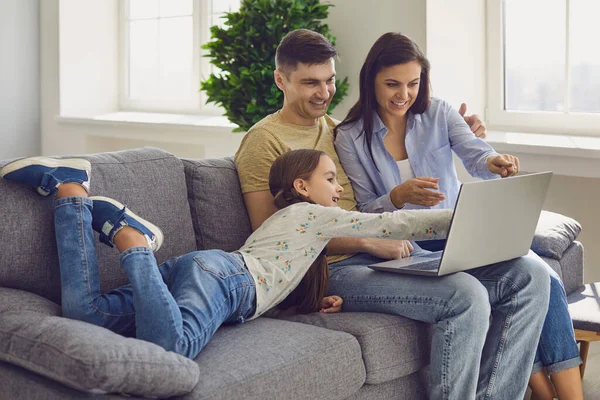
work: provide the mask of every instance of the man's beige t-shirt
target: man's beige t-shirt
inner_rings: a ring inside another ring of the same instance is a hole
[[[356,211],[356,204],[353,191],[349,180],[340,163],[334,146],[333,131],[338,122],[326,115],[318,119],[317,126],[304,126],[291,124],[282,122],[279,111],[266,117],[254,125],[245,136],[235,156],[235,162],[243,194],[252,192],[269,190],[268,178],[271,166],[275,159],[286,152],[299,149],[314,149],[323,151],[334,161],[337,171],[337,180],[344,190],[338,203],[341,208],[350,211]],[[352,254],[344,255],[328,256],[328,262],[335,262],[348,258]]]

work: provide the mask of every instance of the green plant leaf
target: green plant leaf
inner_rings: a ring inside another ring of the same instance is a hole
[[[211,40],[202,46],[210,63],[221,70],[208,76],[200,85],[200,89],[207,94],[207,103],[213,103],[223,107],[227,118],[239,126],[233,131],[238,132],[246,131],[254,124],[283,106],[283,94],[273,82],[274,60],[277,46],[282,38],[291,30],[305,28],[321,33],[335,45],[335,36],[331,35],[327,24],[323,23],[332,4],[321,4],[319,0],[242,0],[239,11],[223,14],[224,27],[214,26],[210,28]],[[329,111],[333,110],[348,93],[348,78],[336,82],[337,91],[331,103]]]

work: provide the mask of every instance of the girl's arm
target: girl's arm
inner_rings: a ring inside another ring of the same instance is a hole
[[[388,239],[413,240],[441,239],[446,238],[453,210],[449,209],[437,210],[400,210],[390,213],[376,214],[346,211],[338,207],[327,207],[312,205],[306,208],[307,232],[323,239],[330,239],[338,237],[367,237]]]

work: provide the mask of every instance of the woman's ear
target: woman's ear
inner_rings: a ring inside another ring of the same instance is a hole
[[[307,198],[309,198],[309,193],[307,185],[307,183],[304,179],[298,178],[294,180],[293,186],[297,193],[301,194]]]

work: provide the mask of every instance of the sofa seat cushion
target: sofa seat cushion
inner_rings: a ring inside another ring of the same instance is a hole
[[[316,313],[288,317],[284,319],[327,328],[327,329],[346,332],[356,337],[360,345],[367,375],[366,384],[377,384],[393,380],[416,372],[429,363],[430,342],[430,325],[399,316],[375,313],[349,313],[332,314]]]
[[[112,197],[131,208],[135,213],[159,226],[165,235],[163,246],[155,255],[160,263],[173,256],[178,256],[195,250],[194,232],[188,203],[183,162],[168,152],[153,148],[142,148],[133,150],[69,157],[80,157],[88,159],[92,163],[90,194]],[[0,227],[0,287],[10,287],[38,294],[60,304],[60,277],[53,222],[53,198],[41,198],[31,187],[0,179],[0,213],[2,220]],[[99,264],[102,291],[106,291],[128,283],[128,279],[120,267],[119,252],[96,241],[96,247]]]
[[[577,237],[581,231],[581,225],[575,220],[569,217],[553,212],[543,210],[540,215],[532,243],[531,248],[537,255],[553,258],[558,260],[569,247]]]
[[[286,321],[267,318],[259,318],[242,324],[221,327],[196,359],[200,369],[200,378],[198,384],[192,392],[182,397],[182,399],[225,400],[249,398],[254,399],[325,399],[329,400],[344,399],[356,392],[364,384],[365,374],[360,347],[355,338],[347,333],[332,331],[313,326]]]
[[[184,394],[192,390],[198,381],[199,374],[198,365],[191,360],[151,343],[118,335],[106,329],[90,324],[57,316],[60,308],[40,296],[18,290],[0,288],[0,304],[5,304],[0,313],[0,360],[31,371],[75,389],[95,393],[121,393],[162,398]]]

